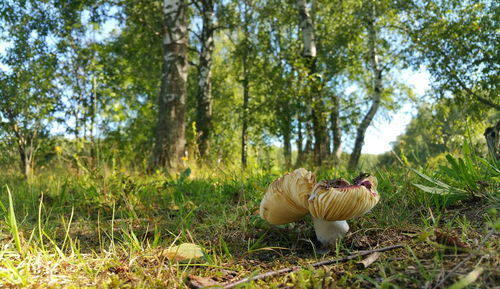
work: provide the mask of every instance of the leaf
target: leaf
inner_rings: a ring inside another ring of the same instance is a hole
[[[178,246],[174,246],[167,249],[162,252],[162,255],[172,261],[183,261],[187,260],[196,259],[204,256],[202,249],[198,245],[191,243],[183,243]]]
[[[459,166],[456,160],[452,155],[448,154],[447,156],[446,154],[446,158],[451,166],[452,166],[453,170],[457,171],[461,170],[459,168]]]
[[[469,248],[468,244],[465,243],[461,241],[457,235],[452,233],[447,232],[436,229],[434,233],[435,233],[436,241],[440,244],[442,244],[448,246],[463,248]]]
[[[431,187],[419,184],[412,184],[416,187],[420,189],[425,192],[429,193],[436,194],[444,195],[449,194],[449,190],[435,187]]]
[[[178,181],[176,182],[179,184],[183,183],[190,175],[191,174],[191,170],[192,169],[188,168],[184,170],[179,177]]]
[[[212,279],[210,278],[197,276],[193,275],[189,275],[188,278],[188,282],[191,288],[202,288],[209,287],[213,286],[220,285],[220,284],[216,282]]]
[[[484,269],[481,267],[476,267],[474,270],[469,273],[464,277],[451,286],[447,288],[451,289],[459,289],[464,288],[476,281],[477,279],[483,271]]]
[[[492,170],[493,174],[494,173],[500,174],[500,170],[494,165],[490,164],[487,160],[482,158],[478,158],[481,163],[484,163],[482,164]]]
[[[433,183],[445,189],[450,189],[451,187],[447,184],[440,181],[432,178],[412,168],[409,169],[411,170],[421,177],[432,183]]]

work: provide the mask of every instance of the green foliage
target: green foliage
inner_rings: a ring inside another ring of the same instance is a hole
[[[491,1],[466,1],[455,0],[451,1],[442,1],[408,2],[405,6],[407,19],[404,28],[412,42],[412,47],[418,54],[408,55],[419,64],[425,64],[434,78],[433,86],[444,94],[451,93],[459,103],[479,109],[478,102],[489,107],[493,107],[498,95],[498,78],[499,62],[494,60],[498,58],[499,44],[499,36],[496,30],[499,12],[498,5]],[[409,53],[415,53],[409,49]],[[499,109],[498,103],[495,109]]]
[[[433,104],[422,104],[418,110],[417,115],[411,121],[404,134],[399,136],[393,147],[393,151],[408,161],[411,165],[431,168],[435,169],[446,161],[444,156],[449,153],[456,154],[460,153],[464,142],[467,138],[470,144],[473,148],[475,155],[483,156],[487,156],[487,149],[483,135],[486,128],[495,121],[496,115],[494,111],[490,110],[480,110],[482,117],[479,118],[474,108],[464,107],[456,103],[451,99],[442,99]],[[380,162],[384,165],[394,164],[396,160],[391,152],[381,156]]]
[[[472,153],[469,143],[465,140],[463,147],[463,157],[454,158],[452,155],[447,155],[448,166],[440,166],[439,170],[441,174],[446,176],[465,189],[471,195],[477,197],[493,196],[498,192],[499,186],[500,169],[498,166],[498,162],[477,156]]]
[[[485,240],[476,248],[485,227],[499,229],[497,208],[500,177],[498,162],[488,158],[483,133],[485,128],[498,120],[498,112],[493,110],[498,92],[498,9],[493,1],[307,1],[312,11],[317,52],[314,65],[304,56],[296,1],[216,1],[215,50],[213,60],[213,130],[210,156],[200,161],[196,145],[199,134],[196,122],[196,66],[189,68],[187,107],[187,153],[182,159],[183,171],[169,175],[161,171],[145,174],[153,143],[162,66],[163,2],[155,0],[93,1],[0,1],[0,186],[0,218],[0,287],[28,286],[170,288],[188,287],[187,276],[214,276],[223,282],[254,274],[258,268],[274,269],[317,261],[317,247],[310,219],[278,227],[270,226],[258,216],[259,203],[268,185],[290,167],[290,157],[297,158],[297,141],[302,149],[307,140],[313,144],[312,111],[328,126],[338,99],[343,140],[350,142],[374,91],[369,67],[368,28],[372,24],[377,32],[376,48],[383,75],[381,106],[385,112],[397,110],[407,101],[415,101],[416,115],[395,144],[393,155],[361,155],[360,168],[377,176],[381,201],[368,215],[349,221],[352,234],[339,243],[334,254],[339,256],[382,244],[402,243],[408,247],[359,272],[352,262],[318,270],[308,267],[289,275],[249,284],[248,288],[275,287],[401,287],[428,285],[443,278],[442,272],[462,260],[437,240],[436,227],[459,231],[459,240],[469,244],[471,256],[488,268],[477,281],[479,287],[491,287],[498,242]],[[400,73],[411,65],[428,70],[433,76],[429,100],[418,100]],[[203,248],[205,257],[198,264],[167,261],[161,250],[183,243],[193,243]],[[190,44],[188,62],[196,65],[201,44],[196,34],[201,30],[199,11],[188,8]],[[343,167],[349,156],[344,152],[338,164],[329,159],[315,171],[318,179],[355,177]],[[248,166],[243,171],[240,161],[243,116],[248,120]],[[16,172],[18,165],[38,168],[28,183]],[[243,112],[243,86],[248,84],[250,101],[247,110]],[[405,170],[396,162],[398,158],[412,171]]]
[[[55,122],[55,114],[59,107],[59,93],[55,77],[58,60],[53,47],[48,42],[55,24],[47,20],[52,16],[53,10],[49,9],[50,5],[35,6],[29,0],[27,4],[10,2],[5,4],[11,13],[0,15],[0,23],[6,28],[0,31],[0,40],[7,40],[5,51],[1,56],[0,77],[0,134],[5,135],[7,144],[17,149],[21,172],[28,178],[34,165],[37,152],[44,144],[43,139],[50,134],[50,128]]]
[[[437,171],[437,175],[446,181],[440,181],[436,178],[430,177],[416,170],[411,169],[417,174],[434,185],[433,187],[426,186],[421,184],[415,184],[415,186],[427,193],[437,194],[445,196],[449,194],[460,197],[477,198],[498,198],[500,174],[500,170],[496,161],[483,158],[474,154],[468,141],[464,141],[462,149],[462,157],[454,157],[447,153],[446,158],[448,164],[445,166],[441,165]]]
[[[4,3],[2,39],[6,40],[6,49],[2,59],[3,64],[18,69],[18,74],[8,69],[3,71],[1,85],[3,106],[12,108],[14,115],[26,115],[25,134],[43,136],[37,160],[47,164],[45,154],[50,154],[55,127],[65,129],[65,136],[74,138],[75,154],[117,162],[132,167],[145,168],[153,144],[162,50],[161,34],[162,2],[156,1],[97,2],[89,0],[67,3],[48,1],[38,8],[33,1]],[[309,63],[301,56],[302,42],[297,30],[299,17],[294,2],[267,1],[217,2],[215,48],[213,63],[214,133],[211,141],[213,150],[206,161],[231,164],[239,159],[242,116],[242,59],[248,63],[250,104],[248,109],[250,161],[258,164],[278,141],[287,146],[283,154],[292,155],[299,137],[298,122],[302,124],[302,142],[306,139],[312,108],[327,122],[335,106],[334,100],[340,99],[340,117],[344,138],[352,138],[371,95],[371,78],[367,71],[366,28],[370,5],[365,1],[319,1],[312,7],[318,52],[314,75],[309,75]],[[377,17],[375,25],[379,33],[377,48],[380,62],[384,67],[384,87],[381,103],[385,111],[397,110],[403,102],[414,99],[413,92],[397,75],[411,63],[418,65],[426,63],[438,82],[433,96],[445,96],[451,100],[437,100],[430,113],[424,106],[395,151],[405,153],[411,163],[422,165],[429,159],[443,153],[456,151],[463,141],[462,104],[469,89],[486,97],[494,94],[494,46],[495,34],[491,24],[495,11],[492,5],[480,2],[467,4],[432,2],[428,4],[381,1],[374,6]],[[198,158],[196,144],[198,136],[190,129],[195,119],[196,69],[192,66],[189,73],[187,122],[188,160]],[[466,105],[475,139],[486,123],[480,117],[486,113],[489,119],[495,117],[483,107]],[[202,45],[196,37],[199,29],[199,15],[190,9],[191,29],[189,60],[195,64],[198,58],[196,51]],[[4,114],[2,134],[12,136],[12,123]],[[444,57],[438,48],[446,46],[456,52],[457,58]],[[305,98],[315,88],[322,97],[313,103]],[[464,77],[467,89],[452,79],[455,74]],[[8,141],[10,155],[13,151],[13,141]],[[477,51],[472,58],[465,51]],[[479,73],[476,82],[470,73]],[[24,100],[13,102],[13,95]],[[12,158],[6,152],[1,158]],[[444,71],[451,66],[454,73]]]

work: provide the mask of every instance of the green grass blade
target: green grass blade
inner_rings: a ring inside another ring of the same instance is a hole
[[[445,189],[435,187],[431,187],[419,184],[412,184],[416,187],[425,192],[429,193],[442,195],[446,195],[450,193],[450,191]]]
[[[451,186],[438,180],[432,178],[412,168],[408,168],[418,175],[424,179],[432,183],[441,187],[442,188],[447,189],[451,189]]]
[[[10,228],[10,231],[14,239],[16,248],[19,253],[23,256],[23,253],[21,245],[21,240],[19,232],[17,225],[14,209],[12,195],[10,190],[8,186],[6,184],[6,188],[8,193],[9,203],[8,222],[7,222]]]

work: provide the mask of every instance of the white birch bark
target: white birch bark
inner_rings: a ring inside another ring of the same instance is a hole
[[[309,69],[309,76],[307,85],[311,87],[310,95],[308,95],[308,103],[312,108],[311,113],[308,117],[312,121],[314,136],[314,163],[319,166],[327,158],[328,150],[328,135],[326,121],[324,114],[324,105],[321,94],[320,83],[320,79],[316,70],[316,58],[317,54],[313,20],[306,0],[297,0],[297,7],[299,14],[299,24],[302,36],[303,48],[302,56],[305,58],[306,65]]]
[[[184,0],[164,0],[163,45],[163,69],[158,111],[158,123],[156,131],[156,141],[154,150],[150,165],[151,168],[163,167],[167,169],[177,169],[181,159],[184,155],[185,145],[185,116],[186,94],[187,70],[187,35],[186,4]]]
[[[312,20],[306,0],[297,0],[297,5],[299,13],[300,21],[299,25],[302,33],[302,41],[304,46],[303,53],[303,57],[312,57],[312,58],[316,57],[316,45],[314,32],[314,28]]]

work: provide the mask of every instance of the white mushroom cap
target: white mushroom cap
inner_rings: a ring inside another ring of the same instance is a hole
[[[315,175],[312,173],[302,168],[296,170],[281,177],[270,184],[260,206],[260,215],[271,224],[278,225],[284,224],[297,221],[301,219],[309,213],[309,206],[308,201],[309,195],[316,183]]]

